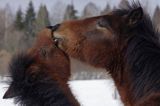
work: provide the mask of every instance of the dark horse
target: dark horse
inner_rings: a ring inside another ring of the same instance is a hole
[[[117,9],[111,12],[106,15],[79,20],[68,21],[61,23],[58,29],[54,33],[55,39],[58,39],[58,46],[66,52],[70,56],[97,67],[105,68],[111,75],[119,92],[121,99],[125,106],[160,106],[160,44],[158,40],[158,34],[155,30],[154,26],[152,24],[150,17],[145,13],[140,5],[134,3],[131,7],[129,4],[127,9]]]
[[[51,30],[45,29],[39,33],[38,36],[37,40],[33,47],[26,52],[25,53],[21,53],[17,55],[11,60],[10,67],[11,78],[12,80],[10,86],[5,94],[3,98],[12,98],[14,97],[16,101],[17,102],[23,106],[80,106],[70,90],[70,89],[67,83],[70,77],[70,61],[68,57],[69,56],[57,47],[56,46],[56,42],[53,41],[51,37]]]

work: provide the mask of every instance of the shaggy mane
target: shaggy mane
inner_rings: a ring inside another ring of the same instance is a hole
[[[134,28],[133,27],[133,31],[129,32],[128,36],[128,43],[126,48],[125,49],[125,58],[129,68],[128,70],[131,70],[130,75],[131,81],[133,82],[132,85],[131,90],[134,96],[134,100],[137,100],[151,94],[151,93],[155,92],[159,92],[160,88],[160,45],[159,40],[158,38],[159,34],[154,27],[152,23],[152,21],[147,13],[144,10],[144,13],[142,21],[139,25]],[[127,8],[123,9],[119,9],[114,11],[115,14],[118,14],[123,15],[129,13],[130,11],[139,7],[141,7],[140,3],[134,3],[131,5],[128,4]]]
[[[10,72],[12,80],[12,82],[11,82],[13,89],[12,87],[13,92],[18,96],[16,97],[15,98],[15,103],[17,103],[23,106],[72,106],[68,99],[65,95],[63,91],[61,89],[58,83],[49,76],[46,69],[41,67],[39,71],[34,74],[36,75],[31,74],[28,69],[31,65],[35,63],[34,59],[24,53],[22,53],[17,55],[11,60],[10,67]],[[37,77],[34,77],[35,76]]]

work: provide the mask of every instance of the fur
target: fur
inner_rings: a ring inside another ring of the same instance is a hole
[[[55,33],[55,37],[63,39],[58,46],[65,51],[69,55],[84,62],[86,62],[96,67],[106,68],[106,69],[111,75],[120,94],[121,99],[125,106],[160,106],[160,95],[159,97],[160,89],[160,72],[159,74],[160,66],[160,45],[158,37],[159,33],[155,29],[149,16],[143,9],[139,3],[133,3],[126,8],[113,10],[113,11],[103,16],[94,17],[81,20],[63,22]]]
[[[12,81],[11,80],[10,86],[6,93],[5,92],[4,98],[15,98],[16,103],[17,103],[23,106],[80,106],[80,105],[72,93],[67,83],[68,83],[70,76],[71,72],[70,71],[70,60],[67,54],[58,48],[53,40],[51,35],[51,31],[47,29],[44,29],[38,34],[37,39],[34,45],[30,49],[23,53],[17,54],[19,55],[14,56],[10,63],[9,72],[10,72]]]
[[[43,67],[41,67],[39,71],[33,74],[29,72],[28,68],[33,64],[34,64],[34,59],[27,55],[23,53],[22,53],[13,58],[10,65],[10,71],[12,80],[11,84],[13,91],[14,92],[15,92],[17,96],[16,95],[15,101],[23,106],[72,106],[68,99],[63,92],[60,87],[56,80],[54,80],[48,75],[47,70]]]

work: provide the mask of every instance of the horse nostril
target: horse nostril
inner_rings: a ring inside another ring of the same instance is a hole
[[[53,26],[47,26],[47,28],[53,30],[51,31],[56,31],[60,26],[60,24],[57,24]]]

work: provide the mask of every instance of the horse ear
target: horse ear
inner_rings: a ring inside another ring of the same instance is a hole
[[[133,10],[128,14],[127,18],[127,22],[129,26],[131,26],[135,25],[139,23],[143,17],[143,11],[142,7],[138,7],[140,8],[137,8]]]
[[[5,93],[3,97],[3,99],[5,99],[12,98],[17,96],[15,92],[14,91],[12,84]]]

